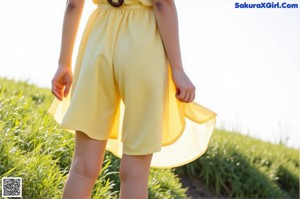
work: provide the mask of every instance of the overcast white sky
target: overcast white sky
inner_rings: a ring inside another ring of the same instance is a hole
[[[180,23],[180,37],[184,64],[187,72],[197,87],[197,102],[217,112],[218,116],[217,127],[239,131],[246,134],[276,143],[281,139],[289,138],[288,146],[299,147],[300,119],[300,23],[300,9],[234,9],[234,3],[240,1],[205,0],[176,0]],[[29,79],[29,82],[50,88],[52,77],[56,70],[60,47],[61,29],[66,0],[53,0],[49,1],[41,0],[0,0],[0,76],[22,80]],[[75,62],[79,40],[86,21],[91,11],[95,8],[91,1],[87,0],[73,58]],[[299,1],[288,1],[288,3],[299,3]]]

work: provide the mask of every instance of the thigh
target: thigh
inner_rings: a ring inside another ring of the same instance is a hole
[[[76,130],[74,155],[72,165],[72,169],[77,172],[91,177],[97,177],[100,172],[105,152],[106,145],[107,141],[98,140],[92,139],[84,133]]]

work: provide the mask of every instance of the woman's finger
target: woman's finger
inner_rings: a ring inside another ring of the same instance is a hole
[[[188,90],[185,94],[185,95],[182,101],[185,102],[189,102],[191,92],[189,91]]]
[[[52,89],[52,93],[55,97],[61,101],[62,99],[61,95],[59,93],[56,89]]]
[[[62,99],[62,93],[63,85],[57,82],[52,82],[55,84],[52,85],[52,89],[53,93],[58,99]]]
[[[64,85],[62,83],[55,81],[53,83],[54,87],[59,89],[63,89]]]
[[[70,81],[72,80],[68,81],[67,80],[66,85],[64,91],[64,97],[67,97],[68,93],[69,93],[72,82]]]
[[[190,102],[194,101],[195,97],[195,91],[193,91],[190,96]]]
[[[177,99],[179,99],[181,101],[184,99],[186,92],[185,90],[180,90],[179,94],[176,94]]]

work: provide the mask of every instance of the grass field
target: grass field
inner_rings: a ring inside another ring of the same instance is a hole
[[[284,199],[291,198],[299,198],[299,150],[287,148],[283,145],[275,145],[245,136],[238,133],[216,130],[213,135],[209,149],[202,157],[187,165],[177,169],[177,173],[184,176],[188,176],[190,179],[199,178],[207,189],[219,196],[230,198],[280,198]]]
[[[206,154],[192,163],[176,169],[151,169],[149,181],[149,198],[157,199],[180,198],[189,198],[186,188],[182,187],[179,176],[191,181],[196,180],[201,182],[206,190],[218,197],[231,198],[299,198],[299,150],[288,148],[283,145],[275,145],[258,140],[232,132],[216,130],[213,135],[210,146]],[[59,127],[57,123],[46,112],[52,101],[53,97],[49,89],[39,88],[30,84],[0,78],[0,177],[18,176],[23,178],[23,198],[33,199],[48,198],[61,198],[62,190],[71,163],[74,146],[74,136]],[[107,152],[102,171],[94,187],[92,198],[118,198],[119,182],[118,174],[119,159]],[[206,197],[204,192],[202,197]]]

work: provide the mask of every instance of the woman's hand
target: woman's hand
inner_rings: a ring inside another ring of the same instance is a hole
[[[183,70],[180,50],[179,39],[179,34],[178,19],[176,7],[174,0],[153,0],[153,6],[156,19],[158,26],[159,31],[162,39],[169,63],[171,67],[172,71],[172,78],[177,90],[176,95],[177,99],[183,102],[192,102],[195,97],[195,87],[190,80]]]
[[[176,98],[182,102],[186,102],[187,103],[192,102],[195,98],[195,87],[191,81],[183,70],[179,70],[173,69],[172,72],[172,78],[174,83],[176,87]]]
[[[69,93],[72,82],[73,77],[71,67],[67,67],[59,66],[52,80],[52,94],[54,94],[56,98],[62,101],[63,97],[67,97],[68,93]]]

